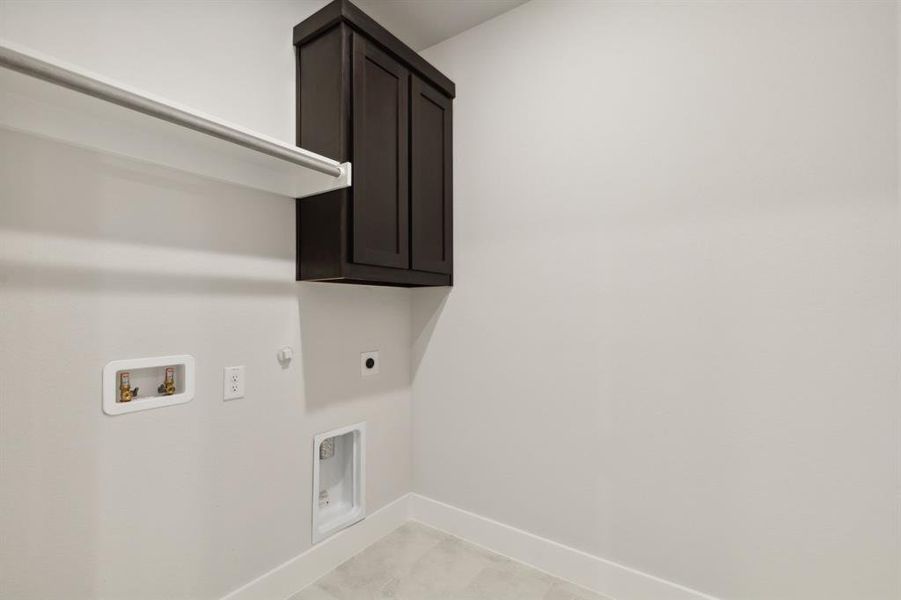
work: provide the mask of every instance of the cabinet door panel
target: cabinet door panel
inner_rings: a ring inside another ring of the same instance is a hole
[[[409,268],[408,113],[409,76],[407,70],[396,61],[359,35],[353,37],[353,125],[354,129],[352,203],[353,242],[352,253],[354,263],[403,268]]]
[[[411,152],[412,184],[411,195],[412,227],[412,267],[417,270],[448,274],[452,272],[452,117],[451,100],[413,75],[412,82],[412,145]]]

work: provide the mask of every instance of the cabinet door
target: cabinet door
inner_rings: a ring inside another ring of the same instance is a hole
[[[452,107],[450,99],[413,75],[412,82],[412,146],[411,150],[412,186],[411,204],[412,218],[412,267],[417,270],[451,274],[452,270]]]
[[[353,129],[352,240],[353,262],[379,266],[409,268],[408,112],[409,73],[399,63],[359,35],[353,35]]]

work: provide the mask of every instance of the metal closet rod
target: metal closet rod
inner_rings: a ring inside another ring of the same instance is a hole
[[[337,165],[316,156],[306,155],[228,126],[103,82],[1,45],[0,46],[0,66],[14,70],[124,107],[187,128],[335,177],[342,176],[342,169]]]

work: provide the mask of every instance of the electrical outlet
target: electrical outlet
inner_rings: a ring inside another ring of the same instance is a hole
[[[224,400],[229,400],[243,398],[245,394],[245,366],[234,366],[224,368]]]
[[[361,353],[361,376],[377,375],[380,371],[379,351],[370,351],[368,352]]]

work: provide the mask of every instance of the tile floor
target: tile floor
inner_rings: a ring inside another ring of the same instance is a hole
[[[290,600],[591,600],[605,600],[602,596],[573,585],[439,531],[415,523],[409,522],[338,567],[307,588],[293,596]]]

